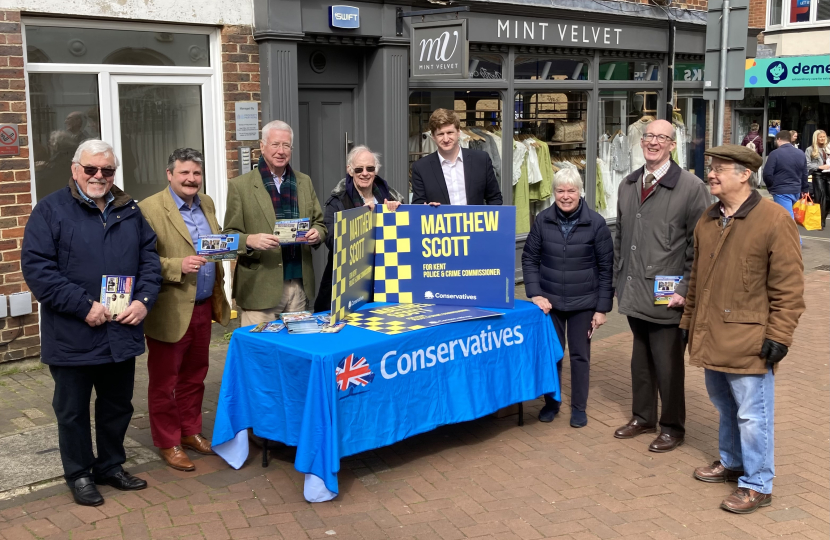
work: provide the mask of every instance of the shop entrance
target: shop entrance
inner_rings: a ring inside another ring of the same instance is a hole
[[[299,93],[299,143],[302,149],[300,169],[310,177],[324,213],[324,206],[332,190],[346,174],[346,156],[354,141],[354,114],[353,91],[341,89],[301,89]],[[313,253],[315,276],[321,276],[326,264],[328,249],[323,246]]]

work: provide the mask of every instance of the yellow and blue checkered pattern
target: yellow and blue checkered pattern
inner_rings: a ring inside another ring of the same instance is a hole
[[[409,212],[403,211],[391,212],[382,204],[382,212],[376,215],[376,229],[374,284],[374,302],[412,303],[412,293],[410,287],[412,276],[412,265],[399,265],[399,255],[411,252],[410,238],[398,238],[398,228],[409,225]]]
[[[343,217],[343,213],[339,212],[335,214],[334,233],[334,240],[333,271],[332,300],[331,323],[333,324],[344,319],[346,312],[346,306],[341,303],[341,299],[347,288],[347,276],[343,271],[346,266],[347,258],[347,250],[344,244],[344,238],[347,232],[347,220]]]

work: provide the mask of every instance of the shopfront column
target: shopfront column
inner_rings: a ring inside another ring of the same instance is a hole
[[[408,193],[408,162],[407,158],[408,130],[408,41],[391,38],[382,38],[378,48],[367,54],[367,67],[365,93],[366,97],[366,141],[369,147],[383,154],[384,177],[391,186],[401,193]]]

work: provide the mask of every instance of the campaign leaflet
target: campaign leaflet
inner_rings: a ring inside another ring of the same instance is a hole
[[[301,218],[290,220],[280,220],[275,223],[273,234],[279,238],[280,244],[284,244],[307,243],[305,237],[308,233],[310,229],[310,218]]]
[[[279,333],[286,325],[278,321],[272,321],[270,322],[263,322],[258,324],[248,332],[257,333],[263,332],[266,333]]]
[[[200,235],[198,239],[198,245],[196,250],[198,255],[204,257],[209,261],[236,260],[239,246],[239,234],[212,234],[210,235]]]
[[[654,285],[654,305],[668,305],[673,294],[679,282],[682,280],[682,276],[671,276],[660,275],[655,276]]]
[[[103,275],[101,289],[101,304],[109,310],[110,314],[114,317],[125,311],[131,302],[134,276],[108,275]]]

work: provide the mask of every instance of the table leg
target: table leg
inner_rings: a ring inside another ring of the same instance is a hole
[[[262,467],[267,469],[268,463],[268,452],[269,440],[266,438],[262,438],[262,447],[263,451],[262,456]]]
[[[519,427],[524,425],[523,412],[523,402],[518,403],[518,423]]]

